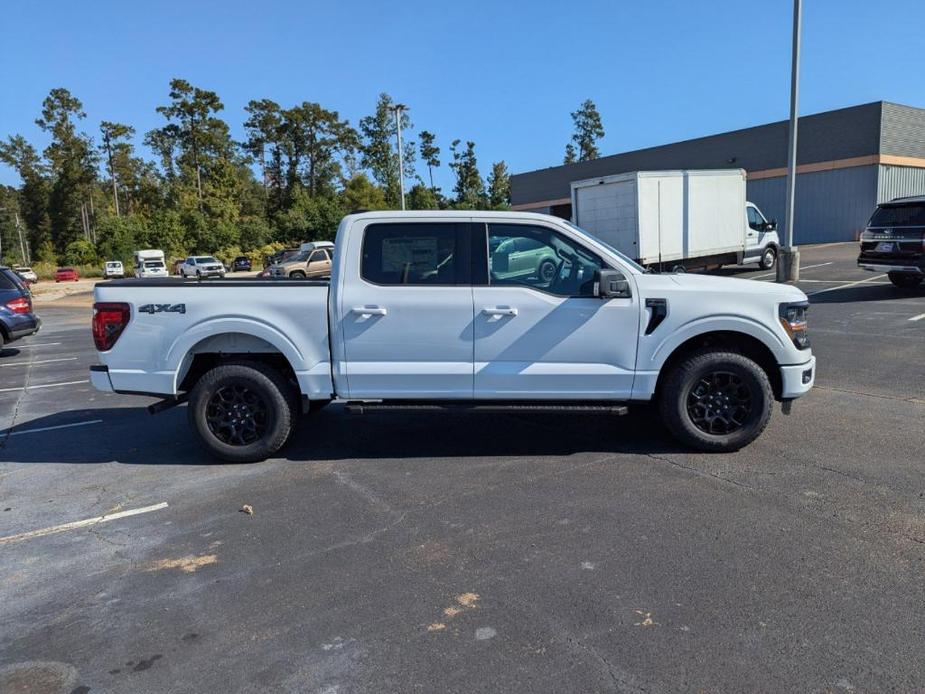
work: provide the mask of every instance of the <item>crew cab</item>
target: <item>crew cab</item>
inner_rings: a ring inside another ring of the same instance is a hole
[[[895,199],[878,205],[860,239],[861,246],[858,261],[860,267],[870,271],[887,273],[889,279],[895,286],[906,289],[912,289],[920,285],[925,277],[925,195]]]
[[[528,212],[371,212],[345,216],[338,228],[331,282],[262,280],[191,282],[116,281],[95,286],[93,332],[100,363],[91,367],[91,382],[102,391],[160,396],[153,412],[187,400],[189,422],[208,452],[230,461],[256,461],[271,456],[285,444],[299,415],[338,399],[353,411],[416,411],[435,408],[622,413],[631,404],[655,401],[668,428],[682,443],[704,451],[733,451],[753,441],[767,425],[775,400],[788,404],[812,388],[816,367],[807,336],[807,296],[792,286],[702,275],[653,274],[565,220]],[[525,270],[517,253],[526,253],[535,267]]]
[[[179,272],[182,277],[194,277],[198,278],[209,277],[215,277],[224,278],[226,270],[222,263],[212,256],[189,256],[179,267]]]

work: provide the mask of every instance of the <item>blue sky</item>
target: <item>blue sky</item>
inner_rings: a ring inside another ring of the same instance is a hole
[[[176,76],[217,92],[225,104],[224,115],[237,139],[243,138],[244,105],[252,98],[270,98],[288,106],[308,99],[337,110],[354,124],[372,110],[378,92],[386,91],[410,106],[415,129],[435,130],[447,161],[451,139],[474,139],[483,175],[494,160],[505,159],[514,173],[559,164],[571,131],[569,112],[589,96],[598,104],[607,134],[600,147],[604,155],[787,118],[792,3],[788,0],[675,0],[558,2],[506,0],[371,2],[302,2],[275,0],[162,0],[147,2],[6,0],[0,49],[3,83],[0,99],[0,138],[19,132],[41,147],[46,141],[33,122],[50,87],[65,86],[83,101],[87,117],[83,129],[97,137],[100,119],[135,125],[139,145],[144,132],[163,124],[154,107],[166,103],[169,79]],[[920,1],[805,0],[801,114],[883,99],[924,107],[925,52],[921,41],[925,4]],[[16,174],[0,165],[0,183],[16,184]],[[445,164],[437,176],[446,191],[452,186]]]

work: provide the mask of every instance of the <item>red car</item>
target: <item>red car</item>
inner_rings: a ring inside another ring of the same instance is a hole
[[[65,267],[63,268],[58,268],[55,273],[55,282],[68,281],[79,281],[79,273],[75,268]]]

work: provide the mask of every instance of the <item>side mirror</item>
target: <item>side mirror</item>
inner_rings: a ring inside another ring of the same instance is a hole
[[[766,224],[766,230],[771,231],[776,231],[777,229],[777,221],[773,219],[771,221]]]
[[[595,272],[594,281],[595,295],[603,299],[620,298],[628,298],[632,296],[629,283],[619,271],[607,269],[597,269]]]

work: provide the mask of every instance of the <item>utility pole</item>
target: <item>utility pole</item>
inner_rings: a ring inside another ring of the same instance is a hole
[[[24,265],[29,265],[29,260],[27,259],[20,221],[17,211],[14,214],[15,224],[19,238],[22,260]]]
[[[403,164],[402,133],[401,119],[402,111],[408,108],[403,104],[393,104],[392,109],[395,114],[397,135],[398,160],[399,166],[399,183],[400,189],[401,209],[405,211],[405,196],[404,187]]]
[[[788,163],[786,187],[785,246],[781,251],[777,269],[777,282],[799,281],[799,249],[793,245],[793,235],[797,158],[798,124],[799,71],[802,13],[802,0],[794,0],[792,51],[790,110],[788,153]]]

